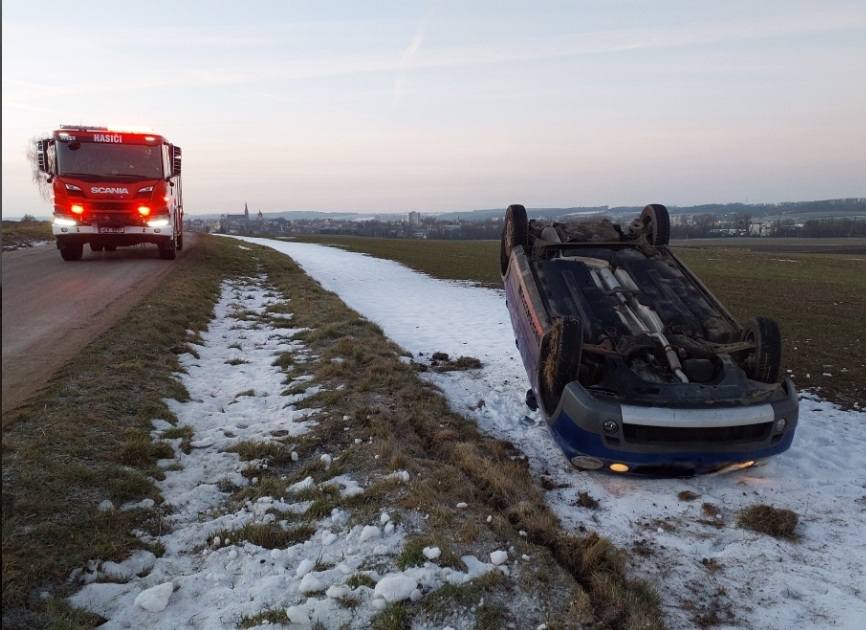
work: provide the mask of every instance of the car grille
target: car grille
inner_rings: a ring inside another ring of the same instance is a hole
[[[724,427],[686,428],[678,427],[651,426],[627,424],[623,425],[624,438],[628,442],[635,444],[725,442],[732,443],[761,441],[768,438],[772,427],[772,422],[755,424]]]

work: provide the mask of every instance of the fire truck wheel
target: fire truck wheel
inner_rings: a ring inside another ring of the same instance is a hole
[[[160,258],[167,260],[174,260],[176,257],[176,243],[173,237],[167,244],[159,246],[159,252]]]
[[[91,243],[90,246],[91,251],[95,252],[99,252],[103,251],[104,246],[101,244]]]
[[[65,244],[60,247],[60,253],[64,261],[77,261],[81,259],[83,254],[83,243],[77,243],[75,244]]]
[[[116,251],[117,247],[116,245],[105,245],[104,248],[106,252],[112,252]]]

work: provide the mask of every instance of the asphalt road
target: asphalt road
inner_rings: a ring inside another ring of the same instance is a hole
[[[84,259],[76,262],[64,262],[53,245],[2,252],[2,412],[14,409],[47,384],[53,374],[90,341],[107,329],[144,296],[178,261],[161,260],[154,245],[120,248],[115,252],[92,253],[86,245]],[[178,253],[179,260],[196,243],[195,234],[186,234],[184,251]]]

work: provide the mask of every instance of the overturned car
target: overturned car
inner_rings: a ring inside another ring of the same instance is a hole
[[[733,467],[743,467],[790,448],[798,420],[798,397],[791,380],[780,381],[781,339],[776,322],[757,316],[742,327],[668,247],[670,226],[667,208],[652,203],[630,224],[622,227],[605,219],[589,223],[562,223],[528,219],[524,206],[512,205],[506,211],[501,244],[501,267],[509,312],[519,350],[530,381],[527,405],[541,408],[556,440],[575,467],[587,470],[605,468],[614,472],[656,475],[688,475]]]

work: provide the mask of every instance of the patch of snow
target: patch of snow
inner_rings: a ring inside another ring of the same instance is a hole
[[[135,605],[149,612],[154,613],[163,611],[167,606],[170,598],[173,592],[173,584],[169,581],[157,585],[147,589],[138,594],[134,601]]]
[[[435,546],[430,547],[424,547],[422,551],[423,555],[429,560],[435,560],[439,558],[441,554],[440,548]]]
[[[136,509],[148,509],[153,508],[155,504],[154,499],[146,498],[136,502],[130,502],[123,504],[120,508],[121,511],[128,511]]]
[[[325,587],[324,582],[317,577],[314,573],[307,573],[302,579],[298,588],[303,593],[309,593],[322,591]]]
[[[501,565],[507,562],[508,558],[508,553],[503,550],[497,550],[490,553],[491,563],[497,566]]]
[[[404,483],[408,482],[410,478],[410,473],[405,470],[398,470],[384,476],[384,479],[395,479]],[[378,458],[378,455],[375,457]]]
[[[408,599],[417,587],[417,580],[405,574],[401,573],[399,574],[389,574],[379,580],[375,587],[374,592],[375,596],[383,598],[387,603],[392,603]]]
[[[364,527],[361,533],[360,537],[361,543],[375,538],[379,538],[381,533],[379,528],[377,526],[369,525]]]
[[[301,578],[305,576],[312,571],[315,566],[315,562],[308,558],[304,558],[300,563],[297,568],[295,573],[296,577]]]
[[[100,502],[97,507],[98,511],[102,512],[106,512],[110,511],[114,509],[114,504],[109,500],[107,499]]]

